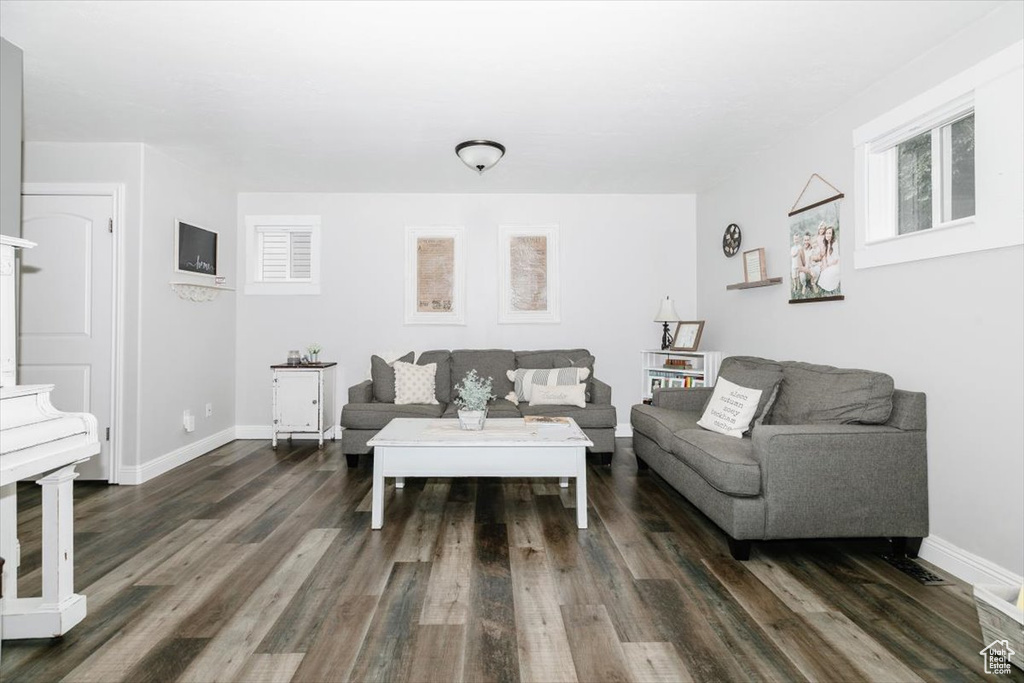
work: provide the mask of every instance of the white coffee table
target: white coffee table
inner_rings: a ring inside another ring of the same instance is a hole
[[[576,479],[577,528],[587,529],[586,464],[586,447],[594,445],[571,418],[566,424],[527,423],[522,419],[488,419],[482,431],[460,430],[457,419],[431,419],[395,418],[367,443],[374,448],[371,527],[378,530],[383,526],[385,477],[396,477],[396,487],[402,488],[405,477],[560,477],[562,486],[567,488],[569,477]]]

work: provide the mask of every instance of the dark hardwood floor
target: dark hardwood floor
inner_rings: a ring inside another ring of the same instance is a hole
[[[272,451],[268,442],[237,441],[137,488],[76,483],[76,589],[88,597],[88,618],[62,639],[3,642],[0,680],[17,681],[729,681],[962,681],[983,679],[980,630],[968,586],[924,587],[879,559],[882,542],[756,543],[749,563],[731,560],[722,532],[651,472],[637,473],[629,441],[620,439],[612,468],[589,467],[590,529],[575,529],[574,497],[554,480],[409,479],[405,490],[388,489],[384,530],[370,531],[370,458],[350,471],[337,443],[320,450],[304,441]],[[38,486],[19,485],[23,596],[39,590],[39,530]]]

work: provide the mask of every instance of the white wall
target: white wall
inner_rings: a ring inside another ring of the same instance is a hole
[[[22,124],[23,54],[21,49],[4,39],[0,39],[0,233],[10,236],[21,235],[20,214],[20,195],[22,155]]]
[[[159,458],[186,449],[189,445],[235,426],[234,374],[235,336],[235,293],[223,291],[214,301],[198,303],[180,299],[169,287],[171,280],[188,281],[190,276],[174,272],[175,219],[180,219],[219,233],[218,273],[235,283],[235,190],[229,183],[206,172],[188,167],[157,149],[145,145],[143,160],[142,224],[140,289],[142,301],[140,348],[140,435],[139,464],[144,466]],[[181,423],[184,410],[189,408],[196,417],[196,432],[186,434]],[[213,403],[213,416],[205,417],[205,403]]]
[[[544,349],[586,347],[596,355],[596,376],[611,385],[620,425],[629,423],[629,407],[639,400],[639,350],[659,344],[661,329],[652,321],[660,298],[671,294],[684,318],[695,311],[693,195],[488,195],[358,194],[244,194],[239,195],[238,226],[243,232],[245,215],[306,214],[322,215],[323,284],[320,296],[238,296],[237,400],[239,425],[271,425],[270,363],[285,361],[288,349],[302,349],[315,340],[323,345],[322,359],[339,362],[339,413],[347,395],[347,387],[364,379],[374,351],[474,348]],[[560,225],[562,322],[549,325],[498,325],[497,225]],[[403,321],[405,226],[460,225],[466,228],[468,306],[465,326],[404,326]],[[244,273],[244,239],[239,239],[239,274]]]
[[[224,293],[214,302],[199,304],[179,300],[168,287],[173,278],[173,234],[175,218],[187,219],[220,233],[221,266],[230,280],[234,280],[236,192],[230,185],[206,173],[188,168],[153,147],[134,143],[50,143],[30,142],[25,144],[24,182],[71,183],[115,183],[124,184],[125,222],[123,226],[124,304],[124,355],[122,447],[122,481],[132,483],[197,453],[186,449],[234,425],[234,294]],[[197,417],[197,431],[187,435],[182,428],[182,412],[189,407]],[[205,419],[203,409],[207,402],[214,403],[214,417]]]
[[[931,534],[1018,575],[1024,573],[1024,426],[1024,249],[1016,247],[863,270],[852,269],[854,208],[851,130],[1020,39],[1024,30],[1024,4],[1008,4],[822,119],[795,139],[780,141],[771,151],[747,162],[731,179],[698,195],[698,313],[708,321],[705,331],[706,346],[733,353],[878,369],[894,376],[898,388],[927,392]],[[842,302],[789,305],[787,211],[812,172],[818,172],[847,195],[841,206]],[[721,252],[721,231],[732,221],[744,229],[743,249],[766,247],[769,276],[785,276],[784,286],[742,291],[725,291],[726,284],[743,280],[740,258],[726,259]],[[1017,171],[1016,194],[994,198],[1024,225],[1019,207],[1022,171]],[[994,133],[1000,140],[1020,140],[1024,106],[1015,96],[1015,128]],[[978,165],[986,163],[979,146]]]

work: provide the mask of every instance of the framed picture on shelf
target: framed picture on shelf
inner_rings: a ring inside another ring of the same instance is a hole
[[[752,249],[743,253],[745,283],[755,282],[760,282],[767,279],[767,275],[765,261],[765,248]]]
[[[651,377],[650,380],[650,392],[653,394],[654,391],[663,387],[663,378],[657,377]]]
[[[678,322],[676,327],[673,344],[670,350],[677,351],[697,351],[705,322],[706,321],[684,321]]]

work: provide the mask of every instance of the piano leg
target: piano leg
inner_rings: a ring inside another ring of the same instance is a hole
[[[19,543],[17,537],[17,483],[12,483],[0,488],[0,554],[5,560],[5,570],[3,576],[3,588],[2,592],[6,600],[16,599],[18,595],[17,588],[18,567],[20,563]]]
[[[73,554],[73,482],[79,475],[72,464],[49,474],[36,482],[42,487],[42,593],[44,609],[56,609],[73,595]]]

